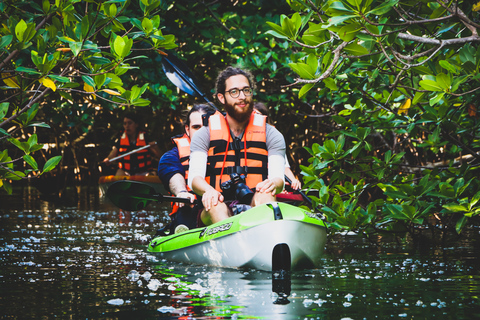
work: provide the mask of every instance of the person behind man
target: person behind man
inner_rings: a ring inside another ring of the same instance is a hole
[[[190,143],[193,136],[203,125],[202,115],[208,113],[212,114],[216,111],[213,107],[207,104],[195,104],[189,111],[186,116],[184,128],[185,132],[172,138],[172,140],[175,146],[164,154],[161,158],[158,165],[158,175],[169,192],[177,197],[189,198],[192,204],[195,199],[195,195],[189,191],[190,189],[185,182],[188,177],[188,173],[190,150]],[[175,214],[171,228],[171,232],[178,226],[185,226],[193,229],[196,225],[196,210],[193,209],[193,205],[188,206],[183,203],[176,203],[172,214]],[[179,228],[175,232],[179,232],[183,229]]]
[[[286,155],[285,156],[285,176],[289,179],[290,179],[291,183],[290,185],[292,189],[297,190],[301,189],[301,183],[296,177],[292,171]],[[267,107],[264,103],[260,102],[255,102],[254,105],[254,110],[259,112],[261,114],[265,115],[267,118],[267,123],[272,124],[269,117],[269,112]]]
[[[285,158],[285,142],[282,134],[276,129],[266,123],[266,117],[253,111],[253,95],[255,84],[250,73],[238,68],[228,67],[220,73],[216,81],[216,91],[215,96],[224,107],[226,112],[225,116],[218,112],[208,118],[208,127],[201,128],[192,140],[188,183],[195,193],[201,196],[204,208],[199,215],[198,225],[208,225],[222,220],[234,214],[232,210],[235,201],[225,203],[225,198],[220,187],[221,183],[228,184],[234,174],[244,174],[246,186],[256,190],[248,205],[254,206],[264,203],[275,201],[275,195],[283,190],[284,184]]]
[[[119,138],[116,140],[112,149],[108,156],[104,159],[104,163],[108,163],[111,159],[139,148],[145,146],[150,145],[150,147],[118,159],[118,168],[116,172],[116,176],[133,175],[148,175],[154,167],[152,164],[152,153],[157,159],[160,157],[161,153],[155,142],[151,142],[145,132],[140,129],[140,120],[137,114],[130,112],[124,115],[123,124],[124,130]]]

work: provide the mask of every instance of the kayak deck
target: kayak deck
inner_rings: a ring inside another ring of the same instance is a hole
[[[314,214],[289,204],[276,202],[259,206],[210,226],[203,228],[193,229],[183,233],[154,238],[149,244],[148,251],[157,254],[168,260],[179,262],[234,268],[251,268],[260,270],[271,271],[276,269],[280,266],[288,266],[288,269],[297,270],[314,268],[319,266],[326,241],[326,224]]]

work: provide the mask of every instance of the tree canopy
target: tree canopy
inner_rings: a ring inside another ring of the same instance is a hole
[[[478,12],[480,6],[469,1],[401,1],[347,0],[335,1],[293,0],[288,2],[295,13],[282,16],[280,23],[269,23],[272,29],[270,33],[280,39],[288,39],[301,53],[300,57],[288,64],[298,75],[292,85],[301,85],[299,95],[310,101],[327,100],[329,106],[325,111],[332,113],[330,120],[333,129],[323,143],[315,143],[309,148],[311,165],[302,167],[308,185],[321,191],[314,199],[333,226],[367,231],[371,229],[398,230],[411,230],[415,225],[448,226],[454,221],[458,233],[471,217],[480,214],[480,185],[478,179],[480,139],[478,104],[480,58]]]

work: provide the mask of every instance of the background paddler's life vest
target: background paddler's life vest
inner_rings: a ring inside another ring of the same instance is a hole
[[[148,149],[144,149],[137,152],[119,159],[118,166],[122,169],[131,173],[145,172],[151,169],[151,158],[150,153]],[[145,136],[145,132],[140,131],[137,135],[136,145],[131,145],[127,135],[124,131],[120,140],[119,152],[121,154],[126,153],[143,146],[146,146]]]
[[[227,122],[224,115],[218,112],[208,118],[208,126],[210,133],[210,147],[208,153],[208,161],[206,177],[206,181],[212,185],[216,190],[221,191],[220,186],[220,181],[223,182],[230,180],[230,173],[242,173],[246,175],[246,183],[251,189],[255,188],[258,183],[266,179],[268,174],[268,154],[266,144],[266,117],[257,113],[252,112],[244,134],[241,140],[234,141],[231,136]],[[247,158],[245,162],[245,144],[246,146],[246,156]],[[247,172],[243,171],[245,166],[247,167]],[[228,150],[225,157],[225,155],[228,144]],[[222,168],[223,166],[223,174],[221,177]]]

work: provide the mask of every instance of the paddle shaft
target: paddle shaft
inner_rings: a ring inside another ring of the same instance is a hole
[[[312,205],[312,200],[309,198],[308,197],[304,192],[300,190],[295,190],[297,191],[301,194],[304,199],[311,205]],[[288,183],[292,184],[292,182],[285,174],[285,179]]]
[[[139,148],[126,153],[121,155],[108,160],[108,162],[112,162],[137,152],[148,148],[152,146],[151,145],[147,145]],[[156,142],[155,143],[156,145]]]

